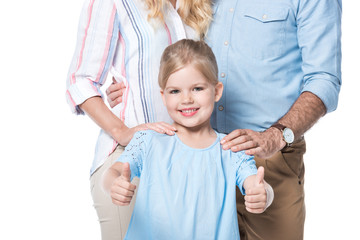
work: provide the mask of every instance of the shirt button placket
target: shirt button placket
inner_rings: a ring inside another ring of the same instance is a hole
[[[224,29],[223,35],[224,37],[222,41],[223,41],[223,46],[221,52],[221,64],[219,64],[220,79],[224,84],[225,89],[226,87],[226,83],[228,75],[227,68],[228,70],[228,53],[230,45],[231,35],[231,26],[228,28]],[[217,110],[216,118],[217,130],[221,132],[226,132],[225,116],[226,96],[226,91],[224,91],[223,95],[219,102],[218,101],[216,112]],[[230,6],[230,3],[227,7],[228,11],[228,16],[226,16],[228,22],[232,23],[232,20],[231,20],[234,16],[235,10],[235,6]],[[235,3],[237,2],[236,0]]]

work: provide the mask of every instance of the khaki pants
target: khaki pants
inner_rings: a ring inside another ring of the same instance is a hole
[[[119,240],[123,239],[126,233],[131,217],[135,202],[136,192],[129,206],[117,206],[113,204],[110,197],[103,192],[101,185],[101,179],[103,174],[106,169],[108,169],[121,154],[125,149],[122,147],[118,146],[114,152],[108,157],[104,164],[93,173],[90,179],[91,185],[91,192],[94,204],[94,207],[96,210],[101,228],[101,232],[102,240]],[[134,178],[132,183],[138,186],[139,182],[139,178]]]
[[[305,218],[304,187],[304,170],[303,155],[307,149],[303,139],[289,147],[284,149],[268,159],[263,159],[255,158],[256,164],[265,168],[265,180],[274,188],[274,200],[271,206],[262,214],[254,214],[247,212],[244,206],[244,199],[237,188],[237,203],[238,217],[241,240],[299,240],[303,239],[304,224]]]

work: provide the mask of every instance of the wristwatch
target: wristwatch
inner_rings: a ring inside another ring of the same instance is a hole
[[[282,133],[284,142],[285,141],[288,147],[289,146],[294,142],[294,135],[293,131],[289,128],[279,123],[276,123],[271,126],[272,127],[279,129]]]

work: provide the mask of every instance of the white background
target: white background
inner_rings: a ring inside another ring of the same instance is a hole
[[[0,111],[0,239],[100,239],[100,232],[89,189],[89,170],[93,155],[98,128],[88,117],[72,115],[65,101],[65,79],[75,45],[78,20],[83,0],[64,0],[60,1],[42,0],[3,1],[0,5],[0,76],[1,80]],[[305,233],[305,240],[330,239],[360,239],[358,235],[360,209],[359,184],[359,131],[360,80],[359,76],[360,66],[359,2],[355,0],[343,0],[343,82],[338,109],[320,120],[306,135],[308,149],[305,156],[306,174],[306,195],[307,213]]]

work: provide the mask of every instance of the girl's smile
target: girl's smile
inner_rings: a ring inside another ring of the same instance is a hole
[[[198,112],[199,108],[189,108],[185,109],[179,110],[183,116],[188,117],[194,116],[197,112]]]
[[[182,128],[197,130],[210,129],[210,118],[214,107],[214,103],[220,99],[222,91],[222,83],[212,84],[209,80],[205,78],[203,74],[195,68],[191,63],[181,69],[171,74],[166,83],[165,87],[161,92],[164,103],[170,116],[174,120],[174,124],[177,129]]]

